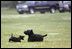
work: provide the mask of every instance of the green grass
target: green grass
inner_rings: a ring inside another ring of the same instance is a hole
[[[41,14],[38,12],[34,14],[26,14],[26,13],[21,15],[17,13],[18,12],[14,9],[10,10],[12,9],[1,9],[1,48],[71,48],[71,13],[67,12],[63,13],[59,13],[57,10],[55,14],[54,14],[48,13],[50,12],[43,14]],[[28,29],[33,29],[34,33],[37,34],[43,34],[41,35],[47,34],[48,36],[44,38],[44,41],[42,42],[27,42],[27,40],[28,36],[23,33],[26,29],[27,30]],[[12,32],[14,36],[18,37],[20,35],[24,35],[25,36],[24,41],[23,39],[21,43],[17,42],[18,43],[12,42],[8,42],[9,39],[11,35]]]

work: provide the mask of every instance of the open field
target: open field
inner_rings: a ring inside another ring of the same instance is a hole
[[[59,13],[57,10],[55,14],[48,13],[50,12],[43,14],[38,13],[32,14],[21,14],[23,15],[18,14],[16,10],[5,9],[1,9],[1,48],[71,48],[71,13],[67,12],[63,13]],[[44,38],[44,41],[42,42],[27,42],[27,40],[28,36],[23,33],[26,29],[27,30],[28,29],[33,29],[34,33],[37,34],[43,34],[41,35],[47,34],[48,36]],[[18,37],[20,35],[24,35],[25,36],[24,41],[23,39],[21,43],[17,42],[18,43],[12,42],[8,42],[9,39],[11,35],[12,32],[14,36]]]

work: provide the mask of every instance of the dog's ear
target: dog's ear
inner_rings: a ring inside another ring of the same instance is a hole
[[[13,37],[13,33],[12,32],[11,37]]]
[[[30,34],[34,34],[32,29],[31,31],[30,29]]]
[[[33,34],[33,32],[32,28],[30,32],[32,32]]]

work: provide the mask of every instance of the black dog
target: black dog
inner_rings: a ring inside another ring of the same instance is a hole
[[[17,42],[21,42],[21,40],[24,40],[24,36],[22,36],[20,35],[19,37],[15,37],[14,38],[13,33],[9,39],[9,43],[10,41]]]
[[[28,38],[28,42],[40,41],[43,41],[43,37],[47,36],[47,34],[45,35],[34,34],[33,31],[34,30],[26,30],[28,31],[24,31],[24,35],[25,34],[29,36]]]

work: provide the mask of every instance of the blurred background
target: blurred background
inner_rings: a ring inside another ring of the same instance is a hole
[[[17,4],[24,3],[26,1],[1,1],[1,9],[2,7],[11,8],[15,8]]]
[[[23,14],[25,12],[29,12],[31,14],[35,13],[36,10],[40,11],[41,13],[45,13],[45,12],[50,10],[51,13],[55,13],[55,11],[57,8],[59,12],[69,11],[70,13],[71,9],[71,1],[1,1],[1,8],[13,9],[17,9],[16,10],[19,14]]]
[[[1,48],[71,48],[71,1],[1,1]],[[42,35],[47,34],[48,36],[44,38],[44,41],[42,42],[29,42],[27,41],[28,37],[28,36],[23,33],[25,31],[29,29],[33,29],[33,32],[36,34],[40,34]],[[24,40],[23,40],[19,43],[20,42],[14,43],[16,42],[8,42],[10,37],[11,37],[11,34],[13,34],[13,36],[18,37],[20,35],[21,35],[25,36]]]

